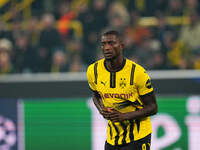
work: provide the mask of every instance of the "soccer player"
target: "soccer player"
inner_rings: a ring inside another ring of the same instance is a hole
[[[111,30],[104,33],[101,38],[101,47],[104,55],[104,59],[99,60],[92,64],[88,67],[87,74],[88,82],[90,87],[93,92],[93,101],[98,110],[103,117],[108,120],[107,131],[107,139],[105,143],[105,150],[150,150],[152,128],[151,127],[150,116],[157,113],[157,104],[150,78],[143,67],[128,59],[123,57],[122,51],[123,45],[121,37],[118,31]]]

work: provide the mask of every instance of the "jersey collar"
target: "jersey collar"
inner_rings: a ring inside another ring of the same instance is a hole
[[[115,71],[111,71],[107,68],[105,58],[104,61],[104,65],[105,69],[109,72],[120,72],[118,71],[122,70],[126,63],[126,58],[123,58],[123,61],[121,67],[117,70]]]

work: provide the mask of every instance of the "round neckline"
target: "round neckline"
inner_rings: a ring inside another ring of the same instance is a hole
[[[104,65],[105,69],[109,72],[118,72],[123,69],[126,63],[126,58],[123,58],[123,61],[121,67],[115,71],[110,71],[106,65],[106,60],[104,58]]]

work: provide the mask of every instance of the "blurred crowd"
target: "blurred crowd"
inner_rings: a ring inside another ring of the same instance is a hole
[[[10,22],[13,25],[9,28],[6,27],[6,23],[0,20],[0,74],[19,73],[57,72],[77,72],[86,71],[87,66],[102,57],[100,46],[100,36],[102,32],[108,29],[115,29],[121,32],[123,36],[124,48],[124,55],[128,58],[140,64],[146,68],[151,70],[172,69],[200,69],[200,32],[199,7],[200,5],[198,0],[109,0],[91,0],[86,2],[86,0],[61,0],[56,2],[55,8],[51,12],[43,11],[33,11],[32,17],[27,22],[21,18],[20,14],[16,13]],[[186,15],[189,19],[189,24],[170,25],[166,18],[169,16],[181,17]],[[156,25],[152,25],[146,26],[139,23],[142,18],[152,16],[156,18]]]

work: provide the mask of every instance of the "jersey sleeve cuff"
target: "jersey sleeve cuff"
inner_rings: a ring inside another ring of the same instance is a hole
[[[141,98],[144,98],[142,97],[153,95],[154,91],[152,91],[148,93],[143,95],[140,95]]]
[[[98,91],[94,90],[90,87],[89,88],[92,92],[96,92]]]

